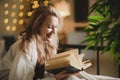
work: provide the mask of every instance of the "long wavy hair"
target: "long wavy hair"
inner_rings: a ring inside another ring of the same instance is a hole
[[[45,6],[41,6],[36,9],[34,11],[28,23],[27,29],[22,32],[21,32],[20,36],[23,36],[21,37],[22,41],[21,43],[22,43],[20,47],[21,50],[27,53],[28,49],[29,46],[32,41],[33,41],[37,42],[35,43],[38,57],[38,61],[40,64],[44,64],[46,59],[50,58],[52,56],[57,52],[58,44],[58,38],[57,34],[56,37],[54,41],[55,41],[54,44],[51,44],[47,42],[42,40],[40,32],[39,32],[41,27],[47,16],[54,16],[58,18],[59,20],[59,28],[61,27],[63,22],[61,18],[61,17],[53,7]]]

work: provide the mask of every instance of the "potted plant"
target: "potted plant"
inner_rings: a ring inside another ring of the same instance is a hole
[[[118,64],[120,64],[120,8],[119,3],[120,5],[120,0],[96,0],[96,1],[90,8],[89,14],[94,13],[94,15],[89,15],[88,18],[89,23],[87,27],[86,26],[85,31],[89,33],[89,34],[85,39],[83,42],[88,42],[88,44],[86,48],[87,49],[91,47],[92,46],[96,47],[94,49],[96,50],[98,46],[102,47],[103,48],[102,53],[107,52],[105,51],[109,51],[109,52],[112,56],[117,58],[118,60]]]

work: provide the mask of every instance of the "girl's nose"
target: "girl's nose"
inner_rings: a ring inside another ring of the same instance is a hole
[[[53,27],[52,30],[53,33],[56,33],[55,27]]]

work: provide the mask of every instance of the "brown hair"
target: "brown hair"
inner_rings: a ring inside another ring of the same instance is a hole
[[[56,41],[54,45],[52,45],[43,41],[42,40],[40,36],[40,32],[39,31],[41,27],[47,16],[54,16],[58,18],[59,20],[60,25],[58,26],[62,26],[62,22],[63,24],[61,17],[56,11],[53,7],[45,6],[42,6],[38,7],[38,8],[34,10],[34,12],[31,17],[29,22],[28,25],[27,29],[25,31],[21,32],[22,39],[22,43],[20,48],[25,52],[27,53],[27,51],[26,51],[29,46],[31,41],[35,40],[36,41],[36,45],[38,56],[38,63],[39,61],[42,65],[45,61],[46,57],[51,57],[55,52],[56,54],[56,51],[58,46],[57,42],[58,44],[58,39],[57,39],[58,37],[56,36]]]

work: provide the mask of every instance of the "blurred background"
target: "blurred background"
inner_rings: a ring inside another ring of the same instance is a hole
[[[90,59],[92,63],[92,65],[90,68],[86,69],[87,72],[92,74],[103,75],[109,76],[118,77],[118,72],[117,63],[116,59],[112,59],[109,54],[101,54],[103,55],[96,54],[96,52],[95,51],[91,49],[86,51],[83,50],[84,46],[81,45],[88,45],[86,44],[88,43],[84,44],[81,43],[88,34],[88,33],[84,31],[84,29],[88,24],[88,16],[89,8],[97,1],[95,0],[0,0],[0,41],[1,39],[0,44],[1,49],[0,53],[2,53],[0,57],[3,57],[9,48],[18,38],[18,34],[23,30],[26,28],[27,22],[29,18],[32,14],[33,10],[39,6],[40,6],[41,2],[42,2],[46,5],[50,4],[51,5],[53,6],[59,11],[63,18],[64,22],[64,23],[63,27],[59,33],[60,43],[62,46],[59,51],[61,52],[62,51],[67,50],[73,48],[78,48],[80,49],[80,53],[86,53],[85,58],[86,59]],[[93,15],[95,13],[93,13],[89,15]]]

